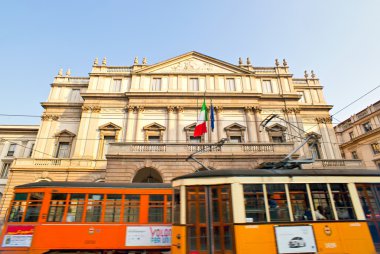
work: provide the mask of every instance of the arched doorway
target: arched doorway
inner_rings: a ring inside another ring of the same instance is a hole
[[[142,168],[136,173],[132,181],[132,182],[141,183],[163,183],[163,180],[159,172],[156,170],[152,168]]]

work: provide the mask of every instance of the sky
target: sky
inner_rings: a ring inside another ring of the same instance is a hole
[[[380,1],[329,0],[311,1],[290,0],[286,1],[274,0],[258,1],[254,0],[238,1],[214,0],[204,1],[195,0],[189,1],[126,1],[89,1],[83,0],[47,1],[1,1],[0,9],[0,124],[38,124],[43,110],[40,103],[46,101],[50,90],[50,85],[61,67],[65,71],[70,67],[72,76],[87,76],[96,57],[107,57],[107,65],[132,66],[134,57],[147,57],[148,64],[153,64],[193,50],[236,65],[239,57],[250,57],[254,66],[272,67],[276,58],[281,59],[286,58],[294,77],[302,78],[304,70],[314,70],[324,88],[324,93],[327,103],[335,107],[329,113],[334,114],[373,89],[369,94],[335,115],[334,123],[338,123],[380,99],[380,84],[378,75],[380,68],[380,14]]]

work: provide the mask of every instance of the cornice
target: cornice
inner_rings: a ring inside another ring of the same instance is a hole
[[[317,88],[319,89],[323,89],[323,86],[319,85],[301,85],[295,84],[293,83],[294,90],[295,89],[313,89]]]
[[[54,107],[71,108],[82,107],[83,103],[79,103],[57,102],[43,102],[42,101],[41,106],[46,109],[46,107]]]
[[[358,136],[347,142],[340,145],[339,146],[343,149],[344,149],[359,142],[364,140],[368,138],[371,138],[375,136],[380,134],[380,128],[378,128],[373,130]]]

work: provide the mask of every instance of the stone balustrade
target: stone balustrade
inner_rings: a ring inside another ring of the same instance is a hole
[[[318,159],[313,163],[311,164],[307,164],[303,165],[304,170],[305,169],[326,169],[341,168],[354,169],[358,169],[363,168],[363,164],[361,160],[357,160],[337,159]]]
[[[12,167],[15,168],[25,168],[29,167],[42,168],[85,168],[104,169],[106,168],[106,160],[100,160],[78,159],[58,159],[60,158],[52,159],[42,159],[22,158],[18,158],[14,160]]]

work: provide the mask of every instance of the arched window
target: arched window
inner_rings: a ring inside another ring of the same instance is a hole
[[[137,183],[163,183],[163,180],[159,172],[156,170],[152,168],[142,168],[136,173],[132,181],[132,182]]]

